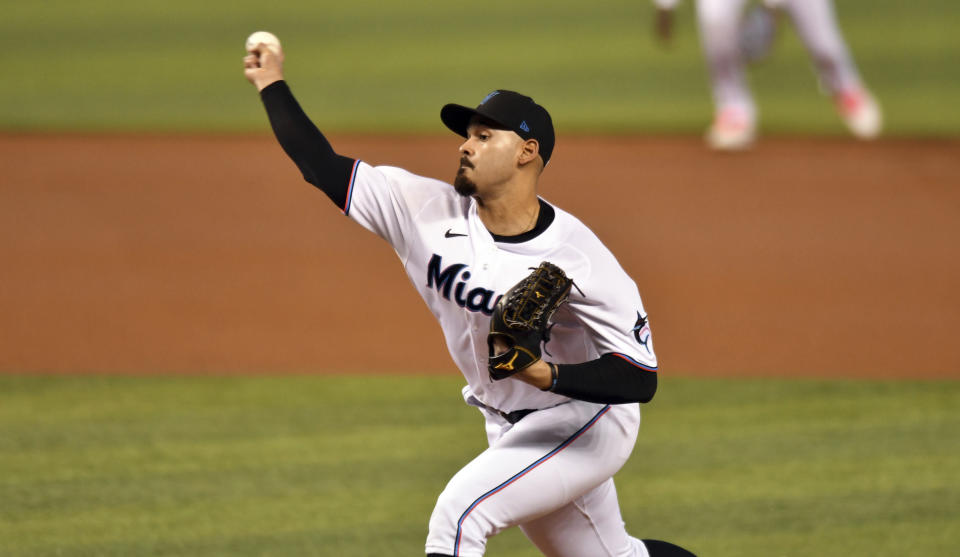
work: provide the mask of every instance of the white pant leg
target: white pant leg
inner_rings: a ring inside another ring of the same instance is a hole
[[[613,479],[609,480],[553,513],[520,525],[524,533],[546,557],[650,557],[642,541],[627,534],[620,511]]]
[[[697,17],[701,42],[708,68],[714,103],[717,111],[734,108],[753,120],[756,112],[755,104],[747,83],[742,55],[740,48],[740,25],[745,0],[699,0],[696,5]]]
[[[813,61],[822,85],[832,94],[842,90],[861,87],[860,77],[840,30],[831,0],[786,0],[783,4],[784,9],[788,12],[799,36],[805,45]]]
[[[439,497],[431,517],[425,552],[474,557],[483,555],[487,539],[507,528],[529,522],[560,509],[609,480],[624,464],[632,451],[639,428],[640,413],[638,404],[608,406],[578,401],[574,401],[556,407],[534,412],[503,432],[487,449],[455,474]],[[488,421],[496,422],[498,418],[488,415]]]

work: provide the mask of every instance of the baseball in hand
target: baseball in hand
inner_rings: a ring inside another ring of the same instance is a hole
[[[280,50],[280,40],[273,34],[266,31],[256,31],[249,36],[246,41],[246,49],[249,53],[255,51],[258,44],[262,43],[266,45],[274,54],[278,54]]]

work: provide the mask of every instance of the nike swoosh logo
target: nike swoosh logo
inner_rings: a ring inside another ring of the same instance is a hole
[[[468,234],[453,233],[449,228],[445,233],[444,237],[446,238],[459,237],[466,237],[467,235]]]

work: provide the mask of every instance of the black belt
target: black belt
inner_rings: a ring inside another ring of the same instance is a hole
[[[515,424],[528,415],[538,410],[536,409],[524,409],[511,412],[504,412],[500,410],[488,407],[486,408],[496,413],[509,423],[511,424]]]
[[[469,404],[490,412],[499,416],[512,425],[518,422],[528,415],[538,410],[539,409],[523,409],[510,412],[505,412],[493,407],[487,405],[483,403],[473,395],[470,395],[466,401]]]

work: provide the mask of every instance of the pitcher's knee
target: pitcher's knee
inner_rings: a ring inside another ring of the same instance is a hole
[[[427,546],[428,551],[447,552],[453,555],[464,556],[482,555],[488,538],[498,532],[502,527],[497,526],[497,521],[490,516],[481,501],[468,500],[458,494],[445,490],[438,498],[430,519]]]

